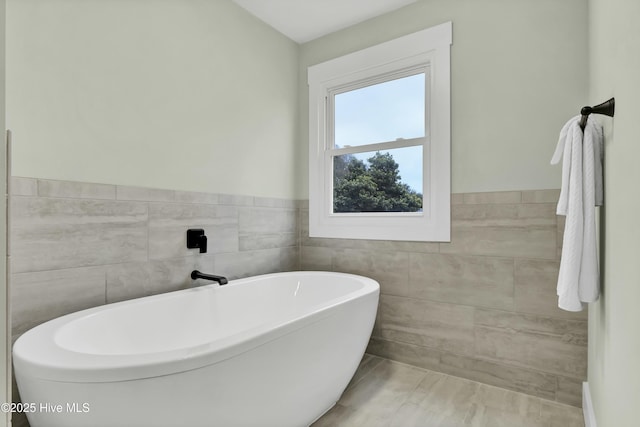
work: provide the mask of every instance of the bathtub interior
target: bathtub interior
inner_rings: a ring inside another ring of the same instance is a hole
[[[141,354],[162,352],[195,347],[276,321],[285,319],[291,320],[324,307],[328,307],[362,288],[362,284],[355,281],[335,281],[319,275],[308,274],[273,277],[269,280],[255,278],[238,281],[224,287],[210,285],[155,297],[146,298],[112,307],[108,310],[100,310],[74,320],[59,328],[54,336],[55,343],[62,348],[79,353],[107,355]]]

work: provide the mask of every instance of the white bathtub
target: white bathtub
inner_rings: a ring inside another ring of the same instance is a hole
[[[365,350],[373,326],[380,287],[374,280],[355,275],[321,272],[292,272],[266,275],[232,281],[226,286],[211,285],[93,308],[52,320],[29,331],[17,340],[13,350],[15,373],[22,400],[32,427],[144,427],[204,427],[217,426],[296,427],[307,426],[333,406],[352,377]]]

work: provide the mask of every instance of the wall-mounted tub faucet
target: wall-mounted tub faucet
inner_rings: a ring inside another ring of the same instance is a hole
[[[203,229],[188,229],[187,232],[187,248],[199,248],[201,253],[207,253],[207,238]]]
[[[197,270],[193,270],[191,274],[191,278],[194,280],[201,278],[202,279],[214,281],[218,283],[220,284],[218,285],[224,285],[228,283],[228,281],[226,277],[207,274],[202,273]]]

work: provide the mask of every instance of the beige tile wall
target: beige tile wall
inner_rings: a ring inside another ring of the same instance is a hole
[[[517,191],[452,195],[452,238],[449,244],[310,238],[308,234],[308,210],[304,205],[300,211],[300,268],[340,271],[368,275],[381,283],[379,311],[368,353],[577,406],[581,406],[581,383],[586,377],[587,345],[587,312],[571,313],[559,310],[555,291],[561,244],[563,222],[555,216],[555,207],[559,194],[557,190]]]
[[[64,314],[93,306],[193,286],[189,275],[193,268],[234,278],[298,268],[297,225],[297,201],[286,200],[73,182],[14,177],[11,182],[10,262],[12,274],[12,310],[14,339],[31,327]],[[202,255],[195,249],[186,249],[186,232],[187,228],[203,228],[208,236],[208,253]]]
[[[13,177],[11,181],[10,244],[12,332],[14,340],[27,330],[41,323],[68,313],[108,303],[185,288],[195,285],[189,276],[193,269],[223,275],[231,279],[266,273],[298,269],[298,201],[288,200],[61,181]],[[186,249],[186,232],[187,228],[203,228],[208,236],[208,253],[202,255],[195,249]],[[17,414],[13,425],[28,425],[24,417]],[[14,399],[19,397],[14,384]]]
[[[554,213],[558,192],[553,190],[452,195],[452,243],[430,243],[308,238],[308,204],[288,200],[12,177],[10,247],[13,333],[14,339],[33,326],[64,314],[97,305],[193,286],[188,274],[195,268],[234,278],[302,268],[349,272],[371,276],[382,284],[379,312],[368,353],[577,406],[581,404],[580,389],[586,374],[586,313],[567,313],[556,308],[555,282],[558,270],[563,224]],[[205,228],[210,250],[202,255],[185,247],[185,233],[187,228]]]

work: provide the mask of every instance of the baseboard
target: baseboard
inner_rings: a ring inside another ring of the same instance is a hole
[[[595,415],[594,411],[589,387],[588,382],[583,382],[582,404],[583,410],[583,414],[585,423],[585,427],[597,427]]]

